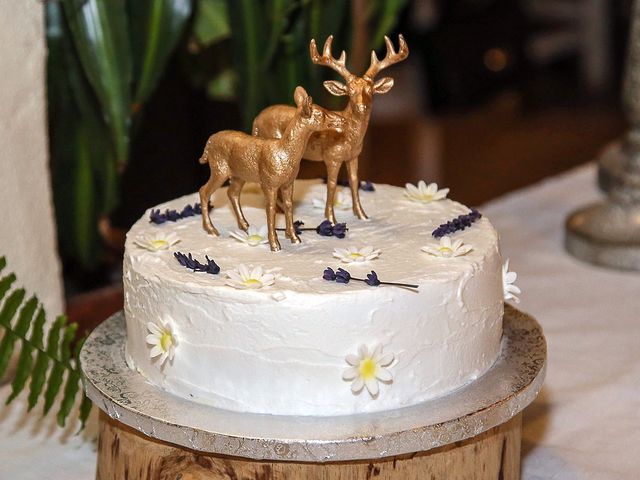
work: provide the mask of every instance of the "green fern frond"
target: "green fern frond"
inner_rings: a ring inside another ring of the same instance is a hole
[[[1,300],[10,288],[12,284],[16,279],[15,275],[13,274],[8,275],[10,276],[5,277],[0,280],[0,300]]]
[[[33,353],[36,348],[26,342],[22,347],[18,363],[16,374],[12,382],[12,393],[7,399],[6,404],[8,404],[16,398],[23,389],[28,379],[33,366]],[[43,332],[45,320],[46,320],[44,310],[40,307],[34,323],[32,337],[38,333],[36,332]]]
[[[10,290],[16,279],[16,275],[12,273],[0,279],[0,330],[4,332],[0,345],[0,378],[5,372],[17,344],[20,347],[16,373],[11,385],[11,393],[7,399],[7,404],[14,400],[25,388],[29,381],[28,410],[32,409],[41,397],[44,397],[44,415],[50,411],[57,398],[61,398],[57,418],[58,424],[63,427],[76,402],[81,384],[81,373],[78,359],[83,340],[78,341],[74,344],[78,328],[77,324],[68,324],[67,318],[63,315],[56,318],[48,333],[46,342],[44,341],[45,333],[46,315],[35,295],[24,301],[26,293],[22,288],[13,290],[5,300],[5,296]],[[78,415],[83,429],[93,404],[83,393]],[[0,257],[0,272],[4,269],[7,263],[5,257]],[[13,321],[19,309],[17,320]]]
[[[18,337],[11,326],[11,321],[23,300],[25,295],[25,289],[20,289],[14,291],[6,300],[0,312],[0,324],[6,328],[5,334],[0,342],[0,377],[3,376],[8,366],[10,358],[13,352],[15,343]]]

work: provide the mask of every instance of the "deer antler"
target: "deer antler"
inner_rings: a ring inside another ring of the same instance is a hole
[[[409,50],[404,38],[400,33],[399,38],[399,51],[395,52],[393,44],[387,35],[384,38],[387,50],[385,58],[380,61],[377,57],[375,51],[372,51],[371,56],[371,60],[369,68],[364,76],[371,79],[375,78],[378,73],[384,69],[407,58]]]
[[[312,62],[315,64],[326,66],[332,69],[341,75],[346,80],[354,76],[346,67],[346,52],[342,51],[339,59],[334,58],[331,51],[332,47],[333,35],[330,35],[326,40],[323,49],[322,57],[318,52],[315,39],[310,40],[310,54]]]

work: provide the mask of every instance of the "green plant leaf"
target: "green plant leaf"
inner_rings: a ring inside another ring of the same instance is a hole
[[[7,404],[14,400],[23,389],[30,374],[33,363],[33,356],[32,358],[33,349],[30,345],[24,344],[21,349],[17,366],[17,370],[11,385],[12,391],[9,397],[7,398],[6,403]]]
[[[209,97],[214,99],[228,101],[234,98],[235,88],[234,88],[237,81],[235,74],[232,69],[226,69],[221,72],[210,80],[207,86],[207,93]]]
[[[38,308],[38,299],[34,296],[24,302],[25,292],[23,288],[15,291],[1,304],[0,317],[0,327],[3,331],[4,335],[0,345],[0,369],[4,371],[16,344],[20,345],[20,352],[16,374],[11,384],[11,393],[6,400],[7,404],[14,400],[24,389],[27,381],[31,378],[28,400],[29,410],[35,407],[46,382],[45,400],[44,410],[46,414],[50,410],[59,392],[66,373],[66,381],[60,401],[60,408],[57,414],[57,422],[63,427],[75,403],[80,386],[81,374],[79,367],[79,356],[84,340],[78,340],[72,350],[77,331],[77,324],[66,325],[67,321],[66,316],[59,316],[50,328],[47,343],[43,342],[46,319],[43,307]],[[78,415],[82,430],[91,409],[91,401],[83,394]],[[50,362],[54,364],[47,381],[47,374]],[[0,257],[0,269],[6,265],[6,261]],[[12,325],[12,319],[20,309],[15,325]],[[38,351],[34,365],[33,351]],[[15,275],[10,275],[0,281],[6,283],[6,279]]]
[[[79,409],[79,419],[81,423],[81,429],[84,427],[88,418],[92,408],[92,401],[84,394]]]
[[[67,375],[67,380],[65,386],[61,403],[57,416],[57,422],[59,426],[64,427],[66,419],[71,411],[76,399],[76,396],[79,389],[80,375],[75,371],[69,371]]]
[[[206,47],[230,37],[231,31],[229,20],[229,15],[226,0],[198,0],[197,5],[193,28],[194,34],[198,42]]]
[[[10,403],[22,390],[31,372],[31,368],[33,363],[32,353],[34,349],[29,343],[22,345],[14,378],[12,382],[12,394],[7,398],[6,404]],[[22,308],[15,330],[18,338],[25,336],[29,329],[38,301],[34,295]],[[44,313],[41,308],[33,327],[37,327],[37,324],[41,316],[44,323]]]
[[[263,68],[268,68],[272,63],[276,54],[278,47],[287,28],[289,21],[288,15],[294,6],[286,0],[270,0],[267,4],[266,12],[270,29],[268,40],[266,44],[266,48],[263,53]]]
[[[20,311],[19,317],[15,327],[15,331],[18,336],[22,337],[26,336],[30,326],[38,304],[38,299],[33,295],[23,306]]]
[[[52,368],[50,372],[46,390],[45,391],[45,397],[44,414],[47,414],[51,408],[54,402],[63,381],[64,372],[65,370],[63,365],[59,363],[55,363]]]
[[[28,401],[28,409],[31,410],[36,403],[43,384],[46,378],[48,363],[44,350],[43,337],[44,339],[44,327],[46,320],[46,316],[44,311],[41,307],[34,323],[30,340],[33,348],[38,349],[35,363],[31,372],[27,372],[31,375],[31,378]],[[20,385],[12,386],[12,393],[7,402],[8,404],[18,392],[23,389],[26,379]],[[17,383],[18,373],[14,382]]]
[[[148,99],[166,66],[168,60],[183,32],[186,24],[192,14],[192,0],[135,0],[130,3],[131,19],[131,39],[135,55],[134,62],[137,81],[136,90],[134,97],[134,111],[138,110],[142,104]]]
[[[103,117],[99,101],[84,73],[74,47],[61,2],[46,2],[46,14],[48,57],[47,62],[47,85],[50,147],[54,200],[60,250],[63,257],[77,261],[86,269],[91,270],[99,260],[101,245],[98,233],[98,217],[112,209],[118,189],[118,178],[115,173],[116,159],[111,135]]]
[[[70,323],[64,330],[63,339],[62,343],[60,347],[60,356],[59,358],[63,363],[68,364],[70,359],[72,358],[71,345],[75,338],[77,332],[78,326],[76,323]],[[66,324],[67,320],[64,316],[64,323]]]
[[[15,274],[10,274],[0,279],[0,300],[3,300],[2,299],[7,292],[11,287],[11,285],[15,282],[16,278]]]
[[[129,149],[132,69],[125,0],[63,0],[64,10],[77,52],[85,73],[99,100],[112,136],[119,165],[127,162]]]
[[[398,21],[400,14],[407,4],[409,0],[377,0],[374,4],[374,8],[378,10],[376,17],[376,24],[372,29],[373,33],[371,37],[371,49],[375,49],[382,45],[385,35],[388,35],[395,27]]]
[[[31,343],[24,343],[20,352],[20,357],[18,360],[18,367],[16,370],[16,374],[11,383],[11,394],[7,400],[7,404],[11,402],[23,389],[32,371],[33,363],[33,352],[39,345],[42,349],[42,338],[44,329],[45,317],[44,311],[41,306],[33,323],[33,327],[31,337]]]
[[[65,368],[61,362],[55,362],[50,371],[46,389],[44,394],[45,398],[44,413],[47,414],[54,402],[62,382]],[[60,342],[60,334],[66,322],[66,317],[60,315],[54,323],[50,331],[47,346],[47,355],[51,358],[60,360],[59,352],[65,342]]]
[[[24,298],[25,294],[25,289],[18,289],[13,292],[4,303],[2,310],[0,312],[0,325],[4,326],[6,330],[4,335],[0,343],[0,378],[3,376],[8,366],[9,361],[14,349],[15,342],[18,338],[14,332],[10,329],[11,325],[11,321]]]
[[[63,328],[63,334],[59,349],[59,357],[60,363],[56,363],[53,367],[50,374],[45,393],[45,404],[44,408],[45,414],[50,410],[62,384],[65,369],[71,357],[71,343],[74,339],[77,331],[77,324],[73,323]],[[67,369],[69,378],[77,374],[75,371]],[[66,323],[66,316],[59,317],[63,325]],[[58,416],[58,423],[60,423],[60,416]],[[67,387],[72,389],[74,387]]]
[[[38,350],[29,387],[28,406],[29,411],[35,407],[39,398],[45,383],[49,365],[49,360],[45,352]]]
[[[249,131],[253,120],[260,110],[266,106],[265,83],[262,58],[264,45],[267,41],[264,25],[265,14],[263,4],[252,0],[227,0],[230,21],[233,41],[233,53],[234,63],[238,78],[239,91],[238,93],[245,130]]]
[[[6,257],[2,256],[1,258],[0,256],[0,271],[2,271],[6,266]]]
[[[78,256],[84,265],[91,265],[95,260],[97,244],[97,226],[98,216],[95,204],[94,185],[94,173],[92,167],[91,137],[86,125],[78,125],[74,138],[69,140],[74,142],[74,156],[76,161],[73,185],[74,189],[73,196],[75,201],[73,205],[76,247]]]

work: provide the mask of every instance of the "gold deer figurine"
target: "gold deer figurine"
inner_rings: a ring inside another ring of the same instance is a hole
[[[208,182],[199,189],[203,228],[211,234],[219,235],[209,216],[209,198],[229,178],[230,182],[227,193],[240,229],[247,231],[249,225],[243,214],[240,203],[240,196],[243,186],[247,181],[259,182],[266,197],[266,207],[269,245],[273,252],[281,249],[275,228],[276,206],[278,191],[282,193],[286,223],[286,236],[294,243],[301,242],[293,227],[292,197],[294,181],[298,173],[301,159],[310,135],[314,132],[323,130],[340,131],[345,125],[345,120],[339,114],[328,111],[312,103],[312,99],[301,86],[297,86],[294,95],[295,107],[280,139],[267,139],[259,138],[237,131],[221,131],[210,136],[199,162],[203,164],[209,162],[211,173]]]
[[[384,94],[392,88],[394,83],[393,78],[385,77],[374,82],[376,76],[384,69],[407,58],[409,51],[403,36],[399,34],[399,49],[397,53],[390,39],[385,36],[386,56],[380,61],[372,50],[370,67],[361,78],[353,74],[346,68],[346,54],[344,50],[338,60],[332,56],[332,46],[333,36],[329,36],[324,45],[322,57],[318,52],[314,38],[310,43],[310,55],[313,63],[331,68],[344,78],[346,85],[337,81],[325,81],[324,86],[332,95],[349,97],[349,102],[345,109],[338,113],[345,118],[346,124],[342,132],[330,131],[322,131],[312,134],[302,158],[317,161],[324,161],[327,169],[327,196],[324,216],[335,225],[334,203],[338,173],[343,162],[347,167],[354,214],[360,219],[367,219],[359,198],[358,158],[361,152],[370,117],[373,98],[373,94]],[[290,120],[295,112],[294,108],[284,105],[274,105],[263,110],[255,119],[253,125],[253,135],[265,138],[281,138]]]

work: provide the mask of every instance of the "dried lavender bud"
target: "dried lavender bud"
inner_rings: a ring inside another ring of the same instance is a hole
[[[378,286],[381,284],[380,280],[379,280],[376,272],[372,270],[371,273],[367,274],[367,279],[363,281],[369,285],[372,286]]]
[[[327,280],[328,281],[335,281],[336,279],[336,275],[333,269],[329,267],[328,267],[324,270],[323,275],[323,279]]]
[[[349,272],[339,267],[336,273],[336,282],[338,283],[342,283],[346,284],[350,282],[351,277]]]
[[[333,226],[332,230],[332,234],[336,237],[341,239],[345,237],[346,233],[348,230],[346,223],[338,223]]]
[[[319,235],[326,236],[333,236],[333,228],[330,221],[329,220],[325,220],[322,222],[316,227],[316,231]]]
[[[364,181],[360,182],[360,189],[364,191],[370,192],[374,192],[375,191],[375,187],[372,182],[368,181]]]

